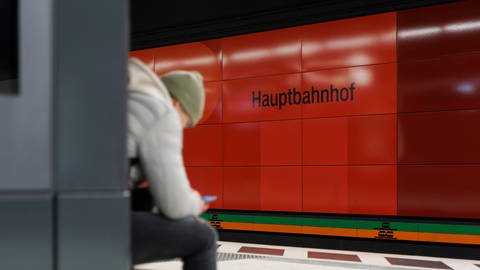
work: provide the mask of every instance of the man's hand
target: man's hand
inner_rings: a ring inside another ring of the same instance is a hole
[[[205,212],[209,209],[209,204],[204,202],[202,199],[201,195],[200,194],[197,190],[193,189],[192,191],[196,194],[199,200],[200,206],[200,212],[198,213],[199,215]]]

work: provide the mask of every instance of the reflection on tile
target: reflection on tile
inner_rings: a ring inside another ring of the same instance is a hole
[[[242,246],[239,250],[238,252],[243,253],[253,253],[257,254],[274,255],[283,256],[284,252],[284,249],[278,249],[266,248],[254,247]]]
[[[386,257],[387,260],[393,265],[411,266],[416,267],[421,267],[437,269],[451,269],[451,268],[442,262],[438,261],[421,260],[413,259],[400,258]]]
[[[339,260],[348,261],[354,261],[359,262],[361,261],[359,257],[356,255],[344,254],[332,253],[322,252],[318,252],[308,251],[308,258],[323,259]]]

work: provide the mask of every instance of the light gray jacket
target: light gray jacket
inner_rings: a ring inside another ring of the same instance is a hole
[[[128,123],[127,148],[129,158],[139,157],[143,171],[149,184],[155,204],[161,213],[170,218],[175,219],[198,214],[200,210],[200,197],[193,192],[187,177],[182,156],[183,138],[183,129],[181,125],[180,118],[173,106],[171,100],[165,87],[153,72],[140,63],[129,61]]]

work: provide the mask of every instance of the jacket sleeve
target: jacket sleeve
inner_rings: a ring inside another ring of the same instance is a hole
[[[168,113],[163,115],[147,130],[139,143],[139,149],[142,162],[142,166],[148,182],[156,205],[164,215],[172,219],[182,218],[191,215],[197,215],[200,210],[200,199],[198,195],[193,192],[187,177],[182,156],[183,134],[183,130],[180,124],[179,116],[173,110]]]

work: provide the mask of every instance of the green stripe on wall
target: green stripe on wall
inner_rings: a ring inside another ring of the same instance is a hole
[[[337,228],[358,229],[365,229],[369,230],[385,228],[386,225],[388,229],[409,232],[421,232],[434,233],[457,234],[480,235],[480,226],[472,225],[437,224],[427,223],[403,222],[388,222],[388,224],[381,221],[369,221],[357,219],[337,219],[317,218],[285,217],[262,215],[247,215],[225,214],[215,214],[209,213],[200,215],[207,220],[212,220],[214,215],[216,215],[218,220],[228,222],[263,224],[290,225]]]
[[[389,228],[391,229],[395,229],[399,231],[412,232],[417,232],[419,224],[418,223],[398,222],[388,222],[389,224]],[[356,221],[357,225],[357,229],[381,229],[384,222],[380,221],[365,221],[360,220]]]
[[[223,221],[227,222],[231,222],[250,223],[255,223],[254,219],[255,217],[256,216],[245,215],[241,215],[223,214],[203,214],[200,216],[204,217],[204,215],[209,215],[209,218],[206,219],[211,220],[212,220],[214,215],[215,215],[219,218],[217,219]]]
[[[473,235],[480,235],[480,226],[468,225],[464,225],[442,224],[419,224],[419,232],[438,233],[464,234]]]

